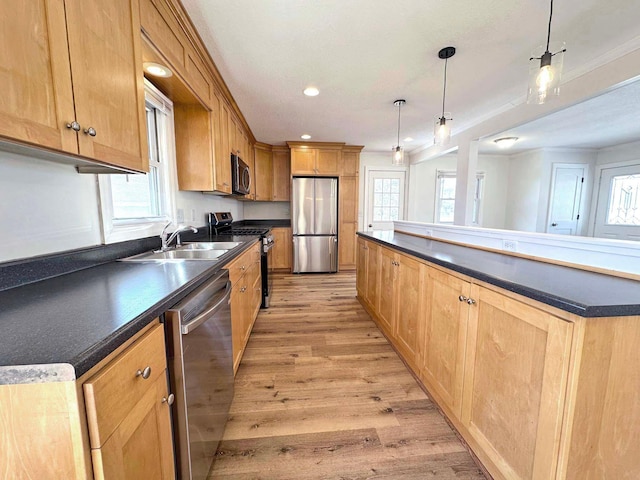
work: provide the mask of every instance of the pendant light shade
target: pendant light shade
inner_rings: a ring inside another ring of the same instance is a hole
[[[434,144],[444,146],[449,143],[451,135],[451,126],[452,122],[451,113],[445,111],[446,86],[447,78],[447,67],[448,59],[454,55],[456,51],[455,47],[450,46],[442,49],[438,52],[438,57],[445,60],[444,75],[443,90],[442,111],[441,115],[436,116],[434,124]]]
[[[396,145],[391,148],[393,153],[392,158],[392,165],[397,166],[404,165],[404,148],[400,144],[399,140],[400,134],[400,124],[401,108],[407,101],[400,99],[395,101],[394,100],[394,105],[398,107],[398,120],[397,137],[397,141]]]
[[[551,25],[553,10],[553,0],[550,0],[550,11],[546,46],[541,46],[535,51],[530,59],[529,78],[527,103],[534,104],[543,104],[550,97],[560,95],[560,84],[563,62],[564,53],[566,50],[564,43],[550,44]]]

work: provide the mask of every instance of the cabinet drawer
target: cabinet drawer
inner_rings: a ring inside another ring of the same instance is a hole
[[[129,412],[148,390],[153,387],[156,379],[160,376],[165,375],[166,361],[163,325],[159,324],[153,328],[87,381],[83,384],[89,428],[91,448],[100,448],[111,435]],[[148,378],[144,378],[143,373],[148,366],[150,370]]]
[[[227,268],[229,272],[229,278],[234,288],[243,275],[250,270],[252,266],[260,261],[260,243],[257,243],[237,258],[228,264],[225,268]]]

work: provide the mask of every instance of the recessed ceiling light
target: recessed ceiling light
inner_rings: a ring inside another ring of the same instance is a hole
[[[307,140],[311,139],[311,135],[307,134],[303,134],[302,136],[301,134],[301,139],[306,140]]]
[[[143,62],[143,69],[148,73],[153,76],[165,78],[171,77],[173,74],[171,70],[167,67],[156,63],[150,62]]]
[[[402,140],[405,142],[410,142],[414,140],[412,137],[407,137]]]
[[[317,87],[308,87],[304,89],[303,93],[307,96],[316,96],[320,93]]]
[[[504,137],[496,139],[494,141],[499,148],[506,149],[512,147],[518,139],[518,137]]]

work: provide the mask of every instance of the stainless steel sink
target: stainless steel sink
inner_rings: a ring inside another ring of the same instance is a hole
[[[197,260],[215,260],[229,251],[225,249],[200,249],[196,250],[192,249],[185,249],[181,248],[162,252],[149,252],[122,259],[124,261],[174,261]]]
[[[184,250],[229,250],[234,248],[242,244],[244,242],[185,242],[182,246],[177,248]]]

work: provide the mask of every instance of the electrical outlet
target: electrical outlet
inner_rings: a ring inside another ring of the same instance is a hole
[[[183,222],[184,220],[184,210],[180,208],[178,208],[177,211],[177,217],[176,221],[179,222]]]
[[[513,240],[509,240],[503,239],[503,250],[512,252],[516,252],[517,250],[517,241]]]
[[[434,236],[433,235],[433,231],[429,229],[425,230],[424,231],[425,236],[430,237]]]

